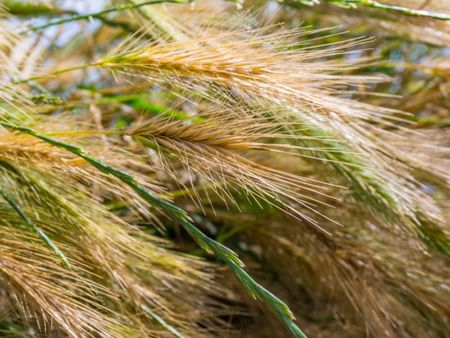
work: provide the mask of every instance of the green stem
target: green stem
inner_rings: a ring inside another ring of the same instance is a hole
[[[188,213],[184,210],[170,203],[155,196],[132,176],[125,172],[112,167],[89,155],[81,148],[58,140],[37,132],[29,128],[21,127],[2,122],[0,125],[8,129],[22,132],[40,139],[52,145],[66,150],[82,158],[100,171],[104,173],[115,177],[130,187],[140,196],[151,205],[157,206],[174,219],[177,220],[203,250],[214,255],[222,260],[229,266],[248,293],[252,296],[262,301],[270,307],[286,327],[291,335],[296,338],[306,338],[306,336],[294,322],[294,318],[293,314],[287,305],[277,297],[258,283],[243,269],[244,265],[236,253],[220,243],[207,236],[192,223]]]
[[[7,11],[9,13],[16,16],[43,16],[66,15],[74,15],[78,13],[71,10],[62,9],[49,4],[41,3],[34,3],[26,2],[15,0],[4,0],[3,5]]]
[[[423,17],[446,21],[450,20],[450,15],[442,13],[438,13],[420,9],[414,9],[400,6],[384,4],[374,0],[322,0],[325,2],[342,7],[347,8],[353,9],[359,6],[363,6],[371,8],[388,12],[399,13],[405,15],[419,17]],[[321,0],[288,0],[287,4],[294,6],[298,4],[302,4],[312,6],[320,4]]]
[[[153,0],[147,1],[139,4],[134,4],[122,5],[115,7],[109,8],[98,12],[85,14],[75,15],[70,17],[49,22],[45,24],[32,27],[22,33],[32,32],[42,30],[54,26],[71,22],[84,20],[101,19],[102,16],[113,12],[119,12],[131,9],[142,7],[147,5],[163,3],[185,3],[185,0]]]
[[[175,336],[173,337],[180,338],[184,338],[184,336],[179,333],[174,327],[169,324],[162,318],[151,310],[151,309],[144,305],[141,306],[141,307],[143,311],[167,330]]]
[[[34,224],[19,205],[6,193],[0,188],[0,194],[3,198],[16,212],[25,223],[28,226],[36,232],[38,236],[42,239],[51,250],[55,252],[58,257],[63,261],[65,267],[70,268],[70,264],[67,259],[63,253],[53,242],[38,226]]]
[[[380,3],[376,1],[370,0],[357,0],[355,4],[378,9],[380,9],[385,11],[404,14],[405,15],[421,17],[426,17],[445,21],[450,20],[450,15],[442,13],[431,12],[426,10],[417,9],[413,9],[405,7],[390,5]]]
[[[13,81],[12,84],[22,84],[36,81],[37,80],[41,79],[55,76],[72,71],[85,69],[96,65],[94,64],[82,64],[84,65],[79,65],[67,68],[59,69],[47,73],[42,75],[38,75],[24,79]]]

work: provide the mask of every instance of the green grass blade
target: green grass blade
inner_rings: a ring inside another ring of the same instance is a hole
[[[81,148],[58,140],[37,132],[29,128],[16,126],[6,123],[0,123],[3,127],[25,133],[40,139],[52,145],[66,150],[82,158],[102,172],[117,178],[130,187],[151,205],[157,206],[178,222],[190,235],[201,248],[207,252],[213,254],[222,260],[229,266],[248,293],[266,304],[271,308],[286,327],[292,336],[296,338],[306,338],[306,336],[294,322],[295,318],[287,305],[281,300],[254,280],[243,268],[243,264],[236,253],[220,243],[212,239],[206,235],[192,223],[190,218],[186,211],[153,195],[149,190],[140,184],[134,177],[123,171],[112,167],[89,155]]]
[[[36,225],[30,219],[19,205],[6,193],[0,189],[0,194],[3,198],[16,212],[25,223],[28,226],[35,231],[42,240],[62,261],[65,267],[70,268],[70,264],[64,254],[42,230]]]
[[[177,338],[184,338],[184,336],[179,333],[174,327],[169,324],[162,318],[151,310],[151,309],[144,305],[141,306],[142,310],[149,316],[170,332]]]

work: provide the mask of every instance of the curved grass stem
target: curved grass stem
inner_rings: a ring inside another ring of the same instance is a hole
[[[230,267],[242,285],[251,296],[262,301],[269,306],[283,323],[291,335],[296,338],[306,338],[306,336],[294,322],[295,318],[288,306],[280,299],[255,281],[244,269],[244,265],[236,253],[220,243],[207,236],[193,224],[190,217],[186,211],[168,202],[157,197],[141,184],[132,176],[125,172],[110,166],[84,152],[82,148],[58,140],[37,132],[29,128],[17,126],[7,123],[0,123],[3,127],[33,136],[56,147],[64,149],[80,157],[99,170],[104,173],[115,177],[130,187],[147,202],[151,205],[159,208],[179,223],[202,249],[222,260]]]
[[[65,267],[70,268],[71,266],[69,262],[64,254],[56,245],[45,233],[45,232],[36,225],[32,221],[26,214],[22,208],[5,192],[0,188],[0,194],[3,198],[15,211],[28,227],[30,227],[52,251],[54,251],[57,256],[61,259]]]
[[[446,21],[450,20],[450,15],[442,13],[438,13],[425,10],[417,9],[413,9],[405,7],[383,4],[376,1],[370,0],[356,0],[356,4],[372,8],[386,11],[396,13],[412,16],[421,17],[426,17]]]
[[[126,10],[133,9],[153,4],[166,3],[185,3],[185,0],[151,0],[136,4],[130,4],[122,5],[106,9],[98,12],[76,15],[61,19],[52,21],[42,25],[34,26],[20,33],[23,34],[43,30],[53,26],[64,24],[70,22],[86,20],[98,19],[102,19],[102,16],[114,12],[121,12]]]
[[[426,10],[420,9],[415,9],[401,6],[385,4],[374,0],[323,0],[323,2],[329,3],[337,6],[347,8],[354,9],[359,6],[371,8],[378,10],[411,16],[428,18],[447,21],[450,20],[450,16],[449,14],[434,12]],[[294,0],[287,2],[293,5],[300,3],[305,5],[312,6],[320,4],[321,0]]]

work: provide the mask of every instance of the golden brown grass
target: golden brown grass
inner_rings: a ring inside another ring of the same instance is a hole
[[[206,251],[214,253],[230,266],[248,293],[269,305],[290,331],[300,337],[287,307],[245,273],[237,256],[221,244],[226,242],[276,275],[301,325],[312,336],[444,337],[447,331],[449,231],[445,207],[448,201],[448,133],[439,129],[420,129],[405,112],[365,102],[372,86],[387,79],[380,75],[354,75],[358,67],[367,66],[371,58],[349,56],[370,40],[361,37],[328,42],[323,30],[287,29],[281,24],[266,25],[248,13],[233,15],[228,7],[199,5],[194,9],[174,6],[142,8],[137,21],[145,27],[125,38],[122,31],[101,26],[95,33],[83,31],[91,42],[78,50],[70,46],[63,62],[51,49],[12,54],[24,40],[7,27],[7,19],[0,21],[0,151],[0,307],[7,321],[49,336],[162,337],[189,337],[238,335],[225,323],[242,314],[231,281],[219,287],[217,264],[200,257],[186,238],[188,232]],[[25,39],[42,43],[40,34]],[[134,21],[124,15],[117,18],[133,25]],[[37,67],[41,60],[50,60],[45,67]],[[434,68],[445,74],[445,65]],[[205,237],[198,229],[215,238]]]

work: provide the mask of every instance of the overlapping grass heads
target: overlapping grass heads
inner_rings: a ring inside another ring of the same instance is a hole
[[[445,215],[449,182],[448,133],[444,130],[420,130],[406,112],[364,102],[369,87],[387,80],[383,76],[354,74],[373,59],[345,57],[371,41],[365,38],[341,39],[330,43],[328,31],[305,28],[286,29],[284,25],[265,22],[245,11],[237,13],[220,3],[158,5],[135,1],[124,4],[117,2],[102,12],[79,15],[61,10],[57,4],[47,5],[45,24],[20,25],[21,19],[3,14],[0,39],[1,82],[0,93],[0,284],[0,332],[13,336],[136,337],[264,336],[261,332],[239,322],[239,318],[258,323],[272,336],[399,337],[445,337],[449,328],[448,318],[450,238]],[[272,281],[265,275],[251,278],[235,250],[260,262],[261,268],[277,277]],[[245,293],[260,301],[261,310],[252,306]],[[270,284],[283,296],[279,298],[261,284]],[[63,28],[76,32],[69,44]],[[277,317],[279,324],[264,320]]]

